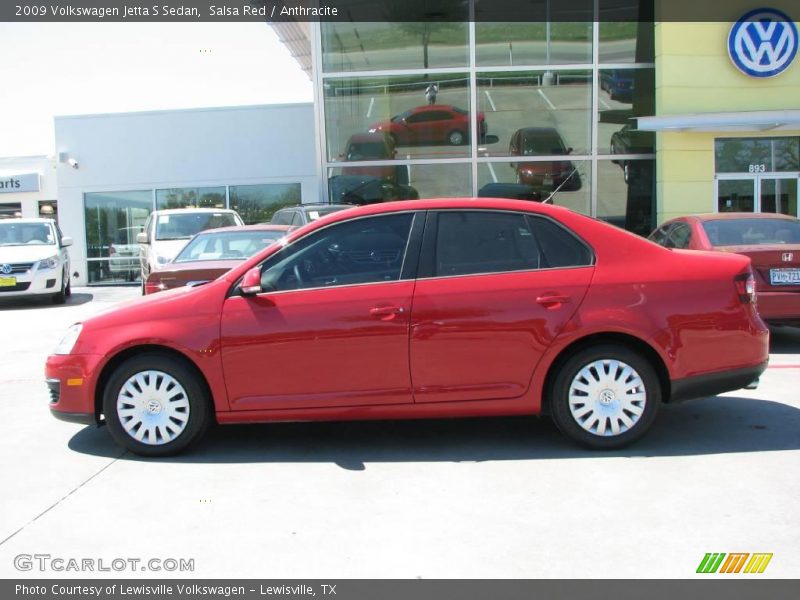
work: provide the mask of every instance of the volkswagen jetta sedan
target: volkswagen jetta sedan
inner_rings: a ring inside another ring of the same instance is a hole
[[[748,258],[734,254],[673,251],[599,221],[562,208],[523,201],[478,198],[385,203],[335,213],[292,232],[283,244],[270,246],[206,286],[171,290],[142,298],[72,326],[45,365],[53,415],[70,422],[105,423],[116,442],[138,454],[154,456],[178,453],[200,439],[210,423],[374,419],[550,414],[566,437],[592,448],[616,448],[639,439],[653,423],[660,404],[742,388],[760,375],[768,360],[768,331],[753,305],[753,279]]]

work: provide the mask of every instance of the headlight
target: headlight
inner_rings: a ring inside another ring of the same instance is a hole
[[[55,255],[39,261],[37,266],[38,270],[44,270],[56,268],[59,264],[59,255]]]
[[[82,329],[82,324],[78,323],[73,325],[69,328],[56,347],[53,354],[62,355],[66,355],[70,354],[77,341]]]
[[[369,133],[376,133],[378,130],[378,128],[374,128],[374,127],[368,130]]]
[[[166,264],[166,263],[170,262],[171,258],[163,256],[158,256],[157,254],[156,258],[156,262],[160,265]]]

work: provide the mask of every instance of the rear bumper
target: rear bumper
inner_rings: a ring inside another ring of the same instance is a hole
[[[800,322],[800,290],[797,291],[765,292],[757,291],[757,308],[759,313],[763,320],[770,322]]]
[[[758,378],[767,367],[768,361],[749,367],[695,376],[672,381],[669,403],[679,402],[691,399],[710,396],[743,388]]]

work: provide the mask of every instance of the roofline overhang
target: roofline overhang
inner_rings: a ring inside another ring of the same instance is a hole
[[[781,110],[777,111],[752,111],[684,114],[676,115],[637,117],[637,128],[644,131],[677,132],[774,131],[800,129],[800,110]]]

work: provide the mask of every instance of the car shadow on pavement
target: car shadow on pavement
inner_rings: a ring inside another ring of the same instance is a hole
[[[800,354],[800,327],[786,326],[782,327],[770,327],[770,354]]]
[[[74,306],[85,304],[91,301],[95,297],[90,293],[81,293],[73,292],[66,300],[64,304],[58,305],[53,303],[51,298],[47,297],[41,298],[22,297],[10,298],[0,298],[0,310],[5,310],[9,309],[18,310],[37,310],[43,308],[56,308]]]
[[[655,425],[642,441],[628,448],[609,452],[581,449],[563,438],[549,418],[521,417],[432,420],[295,423],[221,426],[213,428],[194,450],[180,456],[155,460],[194,464],[255,463],[332,463],[349,470],[363,470],[370,462],[474,462],[487,461],[633,457],[660,457],[789,450],[800,449],[800,409],[779,402],[720,396],[662,408]],[[70,439],[69,446],[75,452],[112,458],[120,457],[120,451],[104,428],[86,427]],[[124,452],[122,460],[149,460]]]

